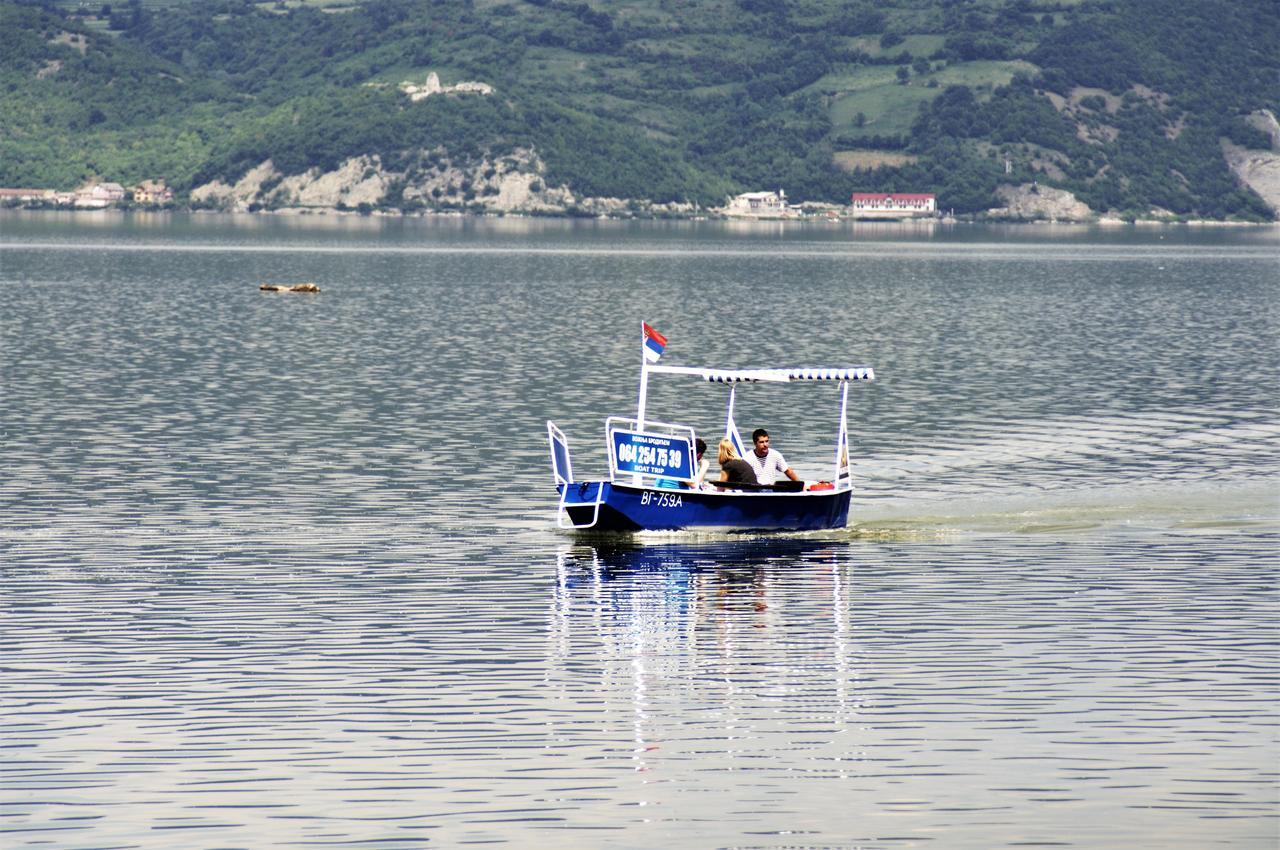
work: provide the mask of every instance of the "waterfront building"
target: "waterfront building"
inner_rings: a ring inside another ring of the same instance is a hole
[[[741,194],[731,199],[723,211],[725,215],[734,216],[757,217],[782,217],[794,215],[795,211],[787,204],[785,192],[781,189],[776,192],[751,192]]]
[[[854,192],[851,199],[852,218],[899,219],[932,216],[937,214],[936,195],[929,193],[858,193]]]

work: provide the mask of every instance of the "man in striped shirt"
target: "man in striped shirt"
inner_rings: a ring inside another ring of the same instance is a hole
[[[776,450],[770,448],[770,440],[767,430],[758,427],[752,434],[754,450],[746,453],[745,459],[754,469],[758,482],[763,485],[772,485],[781,474],[793,481],[800,480],[793,469],[788,466],[782,454]]]

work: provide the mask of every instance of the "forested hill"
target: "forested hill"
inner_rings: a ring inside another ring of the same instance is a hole
[[[0,185],[70,189],[94,179],[130,184],[161,177],[185,199],[196,186],[266,174],[255,195],[266,206],[296,202],[305,188],[294,176],[359,164],[375,207],[481,207],[500,193],[498,178],[524,170],[526,192],[715,205],[736,192],[782,188],[791,201],[847,202],[851,191],[935,192],[942,208],[966,214],[999,206],[1001,185],[1066,188],[1096,212],[1271,220],[1275,212],[1227,166],[1231,150],[1271,148],[1261,110],[1280,111],[1280,3],[1243,0],[372,0],[125,2],[88,6],[0,2]],[[401,83],[426,84],[433,72],[445,88],[469,81],[486,85],[414,99]]]

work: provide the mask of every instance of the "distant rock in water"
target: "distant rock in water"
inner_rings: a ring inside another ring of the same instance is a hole
[[[260,291],[279,292],[319,293],[321,291],[317,284],[308,282],[310,283],[288,284],[274,284],[264,283],[259,286]]]

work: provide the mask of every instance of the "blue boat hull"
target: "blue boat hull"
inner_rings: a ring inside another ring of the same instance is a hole
[[[738,531],[775,530],[815,530],[841,528],[847,524],[852,491],[726,493],[681,489],[648,488],[605,481],[586,481],[558,485],[565,509],[574,527],[593,532],[631,532],[647,530],[715,530]]]

